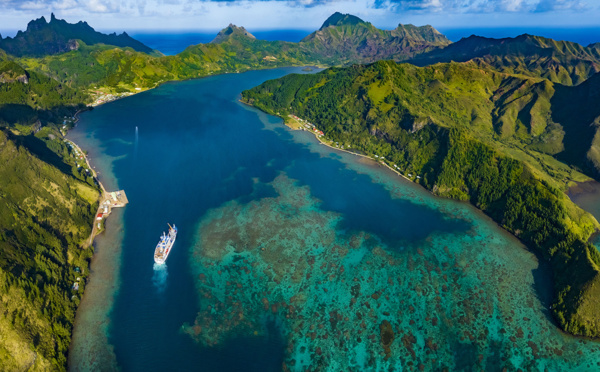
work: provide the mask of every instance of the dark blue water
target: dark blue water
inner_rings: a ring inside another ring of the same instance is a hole
[[[213,31],[197,32],[149,33],[140,31],[131,33],[131,36],[154,49],[161,51],[164,55],[174,55],[179,53],[189,46],[212,41],[220,30]],[[279,40],[284,41],[297,42],[312,32],[307,30],[260,30],[256,31],[248,30],[257,38],[263,40],[274,41]]]
[[[125,231],[122,254],[121,284],[113,311],[109,340],[114,346],[119,365],[128,371],[165,370],[182,370],[201,365],[205,371],[239,370],[250,371],[280,370],[284,349],[278,331],[271,326],[268,339],[235,338],[222,348],[202,349],[180,331],[183,324],[194,320],[198,299],[188,267],[188,249],[194,242],[195,226],[206,211],[231,200],[249,201],[269,194],[253,193],[255,178],[266,184],[294,162],[290,175],[313,188],[316,197],[324,200],[323,209],[345,214],[345,228],[367,230],[390,238],[423,239],[436,230],[453,231],[468,230],[466,223],[445,220],[442,214],[432,209],[405,201],[394,201],[383,187],[373,184],[368,176],[345,170],[342,162],[322,158],[298,144],[292,143],[288,134],[262,130],[263,126],[256,113],[235,101],[240,91],[300,69],[282,69],[218,76],[194,81],[165,85],[157,89],[98,108],[84,115],[79,128],[93,129],[95,139],[105,146],[104,154],[120,159],[112,162],[119,187],[126,190],[130,203],[125,210],[124,219]],[[180,230],[173,253],[168,258],[166,273],[153,271],[152,251],[167,222],[176,223]],[[137,125],[139,141],[134,144]]]
[[[181,325],[194,319],[198,301],[187,263],[187,249],[192,243],[196,224],[206,210],[252,192],[252,177],[268,178],[274,176],[273,170],[264,168],[264,163],[275,157],[283,159],[282,167],[300,148],[289,148],[272,133],[259,130],[262,126],[255,114],[236,102],[240,90],[257,85],[266,79],[279,77],[296,69],[251,72],[243,75],[227,75],[176,84],[168,84],[153,91],[97,108],[94,112],[84,116],[80,125],[94,129],[96,139],[106,145],[105,155],[126,157],[113,163],[119,187],[126,190],[130,202],[124,214],[125,233],[123,245],[121,280],[123,284],[116,300],[109,339],[115,348],[118,363],[126,370],[142,371],[153,370],[188,370],[201,365],[204,370],[280,370],[282,351],[275,331],[270,339],[248,342],[243,338],[233,340],[224,350],[199,348],[189,337],[180,333]],[[166,222],[176,223],[180,232],[173,252],[168,258],[166,283],[157,283],[157,274],[153,271],[152,252],[160,234],[167,228]],[[139,129],[139,143],[134,147],[136,125]],[[227,181],[232,176],[236,177],[235,182]],[[229,358],[233,350],[237,357]]]
[[[282,127],[279,120],[237,103],[240,91],[300,69],[288,68],[217,76],[167,85],[99,107],[83,115],[76,131],[79,144],[93,154],[109,188],[124,188],[131,203],[123,210],[121,251],[113,257],[121,276],[110,289],[115,304],[106,311],[108,325],[104,347],[113,347],[116,363],[125,371],[277,371],[289,366],[336,366],[347,371],[349,362],[363,370],[367,362],[390,369],[390,360],[382,358],[379,339],[354,345],[340,333],[343,326],[353,343],[363,337],[356,314],[370,314],[365,327],[378,335],[381,319],[389,319],[412,340],[434,334],[441,348],[434,356],[422,347],[412,354],[398,342],[392,345],[398,367],[419,361],[432,368],[442,359],[447,366],[477,363],[477,353],[484,353],[488,364],[500,355],[511,356],[510,366],[559,367],[562,360],[546,354],[531,362],[527,344],[514,347],[509,339],[522,327],[533,327],[532,340],[543,348],[550,339],[569,356],[569,365],[591,361],[575,361],[580,348],[593,359],[593,345],[576,344],[573,339],[560,334],[543,313],[533,286],[532,272],[538,268],[534,257],[492,223],[465,205],[434,198],[421,189],[376,166],[374,162],[358,163],[354,155],[332,153],[306,132],[290,132]],[[312,342],[306,336],[321,323],[329,323],[328,311],[348,312],[349,286],[355,279],[361,282],[363,296],[338,329],[329,339],[322,334]],[[176,223],[180,233],[165,267],[155,267],[152,252],[167,223]],[[305,305],[296,305],[301,318],[287,317],[268,306],[264,313],[262,301],[284,304],[282,312],[301,295]],[[288,272],[310,255],[317,258],[313,268],[300,283]],[[96,347],[82,355],[70,354],[73,370],[87,370],[95,358]],[[480,344],[467,347],[459,341],[465,331],[476,334]],[[237,266],[245,256],[258,270],[247,275]],[[478,317],[456,324],[452,314],[479,313]],[[423,322],[424,314],[444,320],[445,328]],[[237,258],[227,253],[231,246],[250,250]],[[282,276],[272,283],[263,277],[272,268]],[[389,292],[370,308],[372,292]],[[83,344],[86,337],[95,337],[91,331],[73,339]],[[91,327],[103,327],[104,319],[101,313]],[[265,251],[254,248],[275,237]],[[250,325],[238,325],[241,310]],[[345,272],[318,269],[346,266]],[[470,351],[460,362],[455,353]],[[443,282],[446,293],[436,297]],[[317,345],[326,360],[315,354]],[[343,345],[348,347],[353,359],[348,358]],[[497,276],[507,278],[500,286]],[[407,307],[419,309],[406,314]],[[522,318],[534,320],[523,325]]]

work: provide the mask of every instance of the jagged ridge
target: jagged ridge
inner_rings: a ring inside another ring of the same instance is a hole
[[[474,35],[449,45],[444,48],[430,51],[414,58],[410,62],[420,66],[443,62],[458,62],[475,61],[482,67],[488,67],[499,71],[541,77],[568,85],[578,85],[594,74],[600,71],[600,49],[597,45],[585,47],[573,42],[565,41],[557,41],[542,37],[525,34],[512,38],[493,39]]]
[[[119,47],[130,47],[137,51],[147,53],[151,53],[152,49],[140,42],[132,38],[125,32],[119,35],[115,33],[108,35],[96,31],[85,22],[81,21],[75,24],[71,24],[63,20],[59,20],[52,13],[50,23],[43,17],[29,22],[26,31],[19,31],[14,38],[8,37],[0,40],[0,48],[15,56],[40,56],[58,54],[78,49],[79,45],[77,40],[80,40],[89,45],[100,44],[112,45]]]

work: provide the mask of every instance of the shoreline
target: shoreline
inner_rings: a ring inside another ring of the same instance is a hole
[[[284,68],[312,68],[324,70],[335,66],[325,65],[313,64],[311,65],[295,65],[277,66],[258,68],[249,68],[243,71],[237,71],[212,73],[212,72],[206,75],[181,79],[165,80],[158,81],[154,87],[142,88],[133,92],[129,91],[120,96],[116,96],[115,98],[102,102],[89,104],[85,108],[78,111],[73,116],[77,118],[74,123],[74,128],[79,120],[77,116],[80,112],[89,111],[95,108],[108,103],[113,102],[145,92],[159,87],[167,83],[182,82],[201,79],[216,76],[230,74],[239,74],[254,71],[268,70]]]
[[[278,114],[272,114],[262,110],[257,107],[241,101],[240,102],[268,114],[282,119],[284,125],[293,131],[306,131],[311,132],[320,143],[334,150],[340,151],[372,160],[379,165],[384,165],[390,170],[416,185],[423,186],[400,173],[391,167],[383,161],[379,161],[367,155],[355,153],[344,149],[336,148],[323,141],[315,132],[304,127],[295,128],[287,123],[285,118]],[[501,230],[518,241],[524,248],[528,252],[532,254],[537,260],[539,267],[547,267],[548,263],[544,260],[542,255],[524,242],[517,236],[507,230],[489,216],[483,211],[466,200],[465,203],[473,207],[475,210],[488,219]],[[592,194],[600,194],[600,182],[593,180],[582,182],[577,183],[564,192],[570,200],[572,196],[588,196]],[[562,334],[576,339],[598,341],[597,337],[571,333],[565,330],[561,325],[559,321],[552,312],[548,318],[555,328]],[[591,243],[593,238],[597,238],[600,234],[600,230],[597,230],[591,234],[587,241]],[[595,218],[595,213],[586,208],[585,210],[580,204],[576,203],[572,200],[574,204],[584,210]],[[451,198],[436,195],[432,190],[424,189],[433,196],[442,197],[442,198],[452,200]],[[600,218],[600,200],[597,205],[597,213]],[[554,270],[550,268],[552,280],[554,283]],[[553,293],[553,298],[556,298],[556,293]],[[548,310],[552,310],[551,306]]]
[[[95,370],[109,367],[110,370],[117,370],[118,366],[113,348],[108,339],[108,331],[110,324],[110,314],[116,294],[120,285],[119,280],[120,263],[112,260],[119,255],[122,244],[124,227],[122,222],[123,218],[123,210],[112,211],[103,215],[102,221],[96,221],[96,216],[103,211],[103,201],[110,197],[96,170],[91,164],[90,158],[74,140],[67,137],[68,132],[76,127],[79,122],[81,113],[93,109],[89,106],[75,113],[75,125],[63,136],[63,140],[79,151],[99,188],[98,203],[98,209],[92,222],[92,231],[89,238],[81,245],[80,249],[92,249],[92,255],[88,265],[89,279],[79,305],[76,309],[67,359],[68,370]],[[96,228],[99,222],[103,224],[101,229]],[[107,218],[114,214],[114,218]]]
[[[76,310],[69,348],[68,361],[69,369],[79,370],[84,369],[95,369],[108,365],[118,368],[113,346],[108,342],[107,335],[110,319],[109,315],[118,289],[120,263],[115,264],[109,259],[117,256],[122,246],[123,233],[124,227],[122,223],[123,211],[118,211],[114,218],[109,219],[107,214],[103,219],[104,227],[99,233],[96,229],[96,218],[92,222],[92,232],[89,239],[82,245],[80,249],[93,249],[92,255],[88,269],[90,273],[89,281],[82,296],[81,302]],[[164,81],[154,87],[116,98],[116,99],[95,105],[88,105],[73,114],[74,119],[73,126],[67,130],[62,137],[63,141],[70,143],[80,152],[100,189],[98,201],[103,201],[108,193],[95,168],[91,165],[90,158],[74,140],[67,137],[70,131],[77,127],[80,121],[80,113],[93,110],[95,107],[153,89],[165,83],[201,79],[216,75],[229,74],[223,73],[182,80]],[[94,218],[102,209],[100,204]]]
[[[94,215],[94,219],[92,223],[92,231],[89,238],[81,245],[80,249],[87,249],[92,247],[95,239],[103,230],[100,232],[97,231],[96,226],[97,220],[96,222],[95,216],[102,212],[102,206],[101,202],[105,200],[105,196],[107,192],[104,186],[99,179],[95,170],[91,165],[88,158],[87,154],[83,151],[79,145],[72,140],[65,137],[63,137],[63,141],[67,143],[72,145],[81,155],[85,161],[88,168],[91,172],[93,178],[100,188],[98,197],[97,201],[98,203],[98,207],[96,212]],[[108,215],[102,219],[104,223],[108,216]],[[95,255],[95,251],[92,254],[92,260]]]
[[[335,150],[351,154],[357,156],[372,160],[376,163],[382,165],[386,167],[393,172],[407,180],[414,183],[419,184],[398,171],[385,162],[374,158],[367,155],[358,153],[344,149],[338,148],[331,145],[323,141],[315,132],[307,130],[303,127],[299,128],[295,128],[290,125],[286,122],[285,118],[279,116],[283,121],[284,125],[285,125],[292,130],[297,131],[306,131],[312,133],[319,142],[323,145]],[[255,107],[248,104],[241,101],[239,101],[250,106]]]

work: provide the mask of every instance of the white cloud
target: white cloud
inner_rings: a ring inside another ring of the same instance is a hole
[[[47,8],[47,4],[46,4],[42,1],[27,1],[23,2],[20,2],[20,3],[16,8],[20,10],[38,10]]]
[[[288,1],[270,0],[217,1],[205,0],[0,0],[0,30],[23,29],[28,22],[45,14],[47,20],[50,12],[72,23],[84,20],[97,29],[117,31],[143,29],[176,29],[217,30],[231,23],[245,26],[250,29],[280,28],[285,29],[317,29],[326,18],[336,11],[353,14],[380,27],[394,28],[399,23],[430,24],[437,26],[453,25],[463,27],[478,26],[525,25],[581,25],[596,26],[600,17],[599,0],[292,0]]]
[[[116,2],[104,0],[84,0],[83,3],[87,10],[93,13],[114,13],[120,11],[119,2]]]
[[[54,1],[51,5],[53,9],[61,10],[72,9],[77,7],[81,5],[75,0],[57,0],[59,1]]]
[[[511,13],[522,12],[531,13],[536,12],[559,11],[579,11],[588,9],[587,0],[374,0],[373,6],[377,8],[386,8],[398,12],[423,12],[440,11],[464,13],[475,13],[506,12]]]

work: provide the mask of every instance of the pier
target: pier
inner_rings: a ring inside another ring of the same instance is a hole
[[[113,208],[118,208],[123,207],[129,203],[128,199],[124,190],[114,191],[110,192],[106,190],[103,184],[99,181],[98,176],[93,167],[92,167],[86,154],[79,146],[72,141],[65,138],[64,141],[74,152],[75,161],[78,166],[80,166],[79,161],[84,160],[88,168],[85,168],[94,179],[100,188],[100,193],[99,206],[94,219],[92,227],[92,232],[86,245],[85,243],[83,248],[91,246],[96,235],[97,235],[104,230],[103,223],[105,218],[109,216]]]
[[[121,208],[128,204],[128,199],[124,190],[109,192],[105,190],[102,185],[102,191],[99,206],[95,216],[95,219],[93,225],[92,232],[89,239],[88,246],[92,245],[94,237],[104,230],[103,222],[110,214],[113,208]]]
[[[92,244],[95,236],[104,230],[103,222],[110,214],[113,208],[118,208],[123,207],[128,204],[128,199],[124,190],[108,192],[101,186],[102,190],[99,206],[95,216],[91,235],[89,240],[88,247]]]

